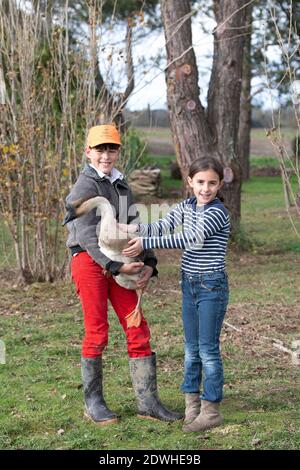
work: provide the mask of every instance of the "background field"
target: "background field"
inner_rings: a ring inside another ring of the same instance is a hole
[[[174,154],[172,142],[171,130],[167,128],[138,128],[139,133],[148,143],[148,148],[150,153],[161,154]],[[267,138],[265,129],[259,128],[255,128],[251,130],[251,143],[250,152],[251,156],[258,156],[260,157],[273,156],[274,154],[273,148],[270,142]],[[289,128],[283,128],[281,130],[285,145],[290,149],[291,142],[296,133],[295,129]]]

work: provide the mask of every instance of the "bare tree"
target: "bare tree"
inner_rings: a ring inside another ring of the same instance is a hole
[[[60,228],[62,203],[62,198],[68,178],[74,163],[71,157],[75,144],[72,140],[81,115],[82,99],[71,100],[71,75],[81,91],[83,86],[83,70],[78,56],[71,57],[67,40],[67,29],[55,29],[48,31],[41,16],[18,9],[15,2],[9,2],[6,11],[1,17],[0,27],[1,45],[1,61],[4,73],[5,101],[1,114],[1,137],[0,158],[2,169],[0,180],[0,211],[8,227],[13,239],[20,281],[27,282],[34,280],[51,280],[64,271],[65,258],[62,254],[62,240]],[[71,67],[78,70],[78,75],[71,72]]]
[[[242,168],[243,180],[249,179],[250,173],[250,143],[252,104],[254,97],[259,97],[261,93],[266,91],[267,87],[265,72],[265,58],[269,48],[274,51],[274,46],[277,42],[278,32],[286,41],[289,35],[291,14],[295,25],[299,23],[300,13],[299,2],[287,0],[278,0],[272,3],[273,15],[277,17],[276,25],[271,19],[269,7],[270,3],[269,0],[261,0],[250,3],[247,7],[247,16],[246,20],[247,26],[244,49],[243,72],[240,117],[238,151]],[[286,79],[285,64],[276,58],[271,61],[268,61],[268,66],[270,86],[277,89],[279,101],[286,104],[290,102],[288,81]],[[255,88],[251,86],[251,78],[260,78],[260,82],[256,82]],[[295,56],[291,59],[291,63],[294,67],[297,61]]]
[[[240,217],[241,169],[237,153],[238,131],[244,43],[247,28],[246,19],[246,10],[247,2],[243,0],[234,0],[214,1],[214,12],[217,25],[214,31],[214,51],[213,64],[208,95],[208,107],[206,113],[199,99],[198,76],[194,51],[192,46],[190,1],[186,0],[175,2],[168,0],[160,0],[165,33],[168,62],[166,70],[167,93],[170,118],[177,158],[182,174],[186,178],[188,169],[193,160],[205,155],[217,155],[221,160],[226,168],[226,183],[223,191],[226,205],[230,209],[233,230],[237,229]]]
[[[299,74],[300,66],[299,43],[299,32],[297,29],[298,24],[295,20],[300,14],[298,3],[291,1],[284,12],[289,17],[289,29],[283,32],[278,26],[280,19],[278,12],[274,6],[273,2],[269,1],[268,3],[270,18],[276,31],[277,44],[281,55],[281,59],[284,66],[284,75],[279,85],[285,88],[288,82],[294,113],[294,122],[296,130],[295,148],[291,151],[287,146],[282,136],[280,119],[281,113],[281,108],[276,106],[274,102],[274,92],[269,65],[266,59],[265,66],[266,77],[269,87],[271,101],[273,106],[272,113],[272,128],[267,130],[267,136],[273,145],[274,151],[279,161],[283,186],[286,207],[291,222],[296,234],[300,238],[299,218],[300,216],[300,150],[299,146],[300,126],[300,85]]]
[[[250,178],[250,145],[251,123],[251,81],[252,77],[251,54],[252,17],[253,11],[253,4],[249,4],[246,8],[246,19],[245,36],[243,62],[242,83],[241,94],[240,113],[238,139],[238,153],[242,169],[242,177],[244,181]]]
[[[102,119],[113,121],[120,115],[133,86],[131,47],[131,30],[128,26],[126,44],[124,48],[124,59],[127,63],[128,83],[124,93],[115,92],[100,81],[98,60],[101,36],[101,1],[89,0],[89,20],[88,49],[86,42],[74,39],[69,30],[69,1],[65,0],[59,11],[60,17],[54,21],[50,7],[44,15],[39,0],[34,1],[35,12],[19,9],[18,2],[1,0],[0,35],[0,104],[1,110],[0,133],[0,213],[8,228],[13,240],[20,282],[52,280],[65,273],[66,260],[65,235],[61,225],[65,196],[78,174],[81,167],[86,130],[88,126],[98,124]]]

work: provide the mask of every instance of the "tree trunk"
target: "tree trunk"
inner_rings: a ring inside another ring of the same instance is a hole
[[[227,170],[226,174],[233,174],[233,180],[228,179],[224,187],[225,203],[230,212],[233,229],[238,228],[240,214],[241,169],[237,153],[237,146],[242,70],[244,39],[246,12],[243,6],[246,2],[242,0],[224,0],[221,7],[216,0],[213,7],[218,25],[214,33],[214,53],[213,66],[208,95],[208,112],[206,118],[204,109],[199,99],[198,74],[192,42],[191,31],[191,15],[190,4],[188,0],[177,2],[169,0],[160,0],[165,33],[168,64],[166,69],[167,95],[172,132],[178,161],[184,178],[186,179],[188,169],[192,161],[205,155],[218,156]]]
[[[250,178],[250,146],[251,124],[251,46],[252,18],[253,4],[247,7],[247,15],[246,22],[248,26],[245,38],[243,65],[243,73],[241,95],[239,128],[238,141],[238,153],[242,169],[242,178],[244,182]]]
[[[0,106],[5,106],[6,104],[6,86],[2,67],[1,56],[0,57]]]
[[[208,121],[213,133],[215,144],[220,154],[224,166],[232,176],[225,183],[223,189],[225,203],[230,211],[233,233],[238,228],[240,217],[241,183],[241,168],[237,150],[241,87],[246,17],[246,11],[243,7],[245,0],[225,0],[221,2],[214,0],[214,11],[217,24],[214,33],[214,50],[213,65],[208,94]]]
[[[168,63],[166,70],[167,98],[172,133],[177,159],[184,181],[186,181],[189,168],[193,160],[212,152],[210,131],[205,116],[205,111],[199,99],[198,73],[194,51],[192,47],[191,20],[189,15],[184,21],[180,20],[190,13],[189,0],[182,0],[178,2],[167,0],[161,0],[161,7],[164,26]]]

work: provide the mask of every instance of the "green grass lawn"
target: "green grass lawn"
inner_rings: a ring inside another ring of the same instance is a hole
[[[1,282],[0,337],[6,344],[6,364],[0,364],[0,449],[95,449],[99,450],[122,449],[182,450],[223,449],[300,449],[300,435],[299,366],[292,365],[290,356],[276,349],[271,342],[274,337],[289,348],[292,341],[300,338],[299,326],[300,270],[299,240],[295,235],[285,211],[280,177],[255,177],[244,185],[242,196],[242,217],[243,229],[251,241],[251,249],[245,252],[231,248],[228,257],[228,268],[231,294],[228,312],[222,335],[222,350],[225,372],[225,397],[222,406],[224,424],[218,428],[201,434],[182,433],[180,422],[169,424],[138,419],[135,414],[135,402],[128,371],[128,363],[124,336],[113,312],[109,313],[110,329],[109,344],[104,354],[105,396],[109,405],[120,417],[120,423],[101,429],[84,420],[80,368],[80,354],[83,329],[81,308],[73,287],[70,283],[36,284],[23,288],[12,288],[13,281],[4,280],[7,260],[1,257],[3,278]],[[179,276],[180,254],[176,251],[160,250],[159,255],[159,282],[153,283],[144,295],[143,308],[151,329],[153,350],[157,352],[159,393],[161,398],[169,408],[180,411],[184,410],[184,398],[179,388],[182,380],[183,354]],[[2,231],[2,240],[8,243],[7,236]],[[162,156],[163,171],[168,172]],[[174,183],[169,179],[167,184],[173,189]]]

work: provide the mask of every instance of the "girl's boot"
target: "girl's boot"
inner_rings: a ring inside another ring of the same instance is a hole
[[[197,417],[199,415],[200,411],[201,402],[199,397],[199,393],[185,393],[185,415],[184,424],[189,424],[194,421]]]
[[[197,418],[191,423],[183,426],[183,432],[197,432],[204,431],[217,426],[223,422],[223,419],[219,411],[219,403],[211,402],[205,400],[201,400],[201,411]]]

